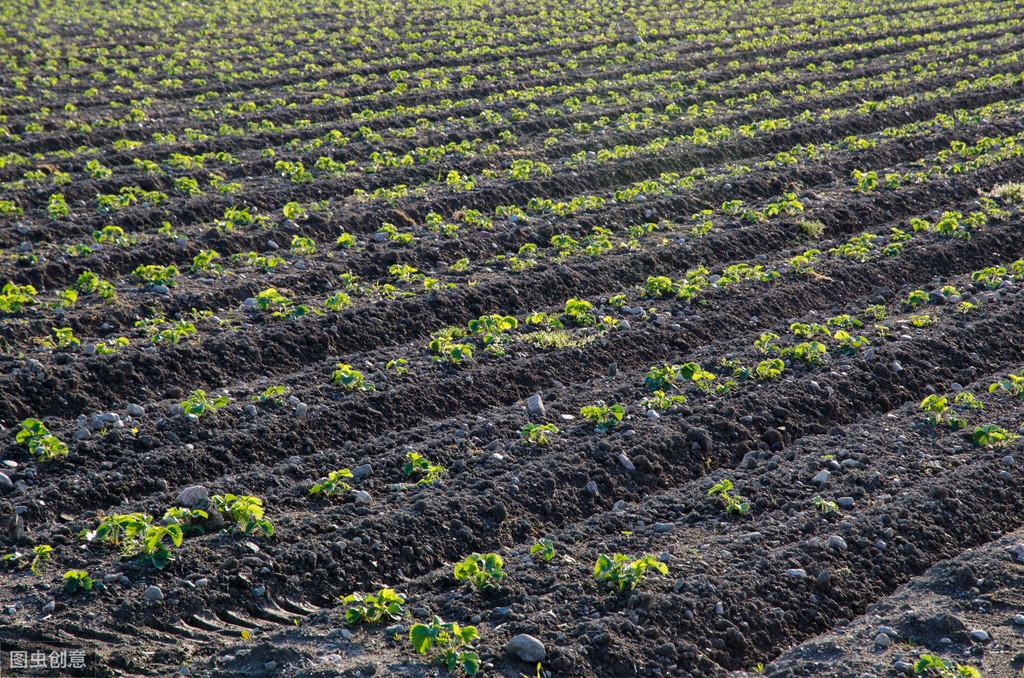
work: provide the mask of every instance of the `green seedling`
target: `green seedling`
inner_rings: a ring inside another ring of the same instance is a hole
[[[321,479],[310,487],[309,492],[312,496],[320,494],[332,498],[344,495],[352,490],[351,486],[344,480],[354,478],[351,471],[345,468],[329,472],[327,477]]]
[[[549,562],[554,559],[557,552],[551,539],[542,539],[532,545],[529,552],[532,557]]]
[[[959,664],[935,655],[922,654],[914,665],[913,670],[915,675],[933,678],[981,678],[981,673],[975,668],[969,665]]]
[[[304,305],[295,303],[275,288],[268,288],[258,293],[254,298],[255,302],[253,307],[260,312],[269,312],[273,318],[293,319],[309,315],[309,308]]]
[[[428,458],[414,451],[407,452],[406,462],[403,465],[402,469],[404,476],[408,479],[416,479],[415,485],[422,486],[431,485],[440,481],[443,474],[446,473],[446,468],[440,465],[432,463]]]
[[[179,404],[183,414],[189,414],[200,417],[208,413],[212,414],[230,403],[230,399],[227,395],[222,395],[211,398],[204,390],[198,389],[192,391],[186,400]]]
[[[374,386],[366,381],[363,373],[353,368],[350,364],[338,363],[332,375],[331,379],[332,383],[338,384],[349,390],[375,390]]]
[[[580,415],[585,419],[593,423],[597,432],[605,432],[617,426],[623,419],[625,412],[624,406],[620,404],[606,405],[601,402],[594,405],[585,406],[580,409]]]
[[[815,496],[812,500],[814,507],[822,513],[827,515],[839,513],[839,505],[834,501],[825,499],[819,496]]]
[[[228,515],[235,523],[235,529],[246,534],[255,534],[260,533],[271,537],[274,533],[274,527],[270,521],[264,518],[264,509],[262,499],[252,496],[228,494],[224,495],[214,495],[210,500],[213,507],[217,510]]]
[[[451,673],[461,669],[466,675],[473,676],[479,672],[480,662],[479,655],[470,648],[472,644],[479,636],[475,626],[462,626],[453,622],[444,622],[436,615],[429,624],[417,623],[410,628],[409,637],[414,651],[422,655],[431,654],[434,662],[443,666]]]
[[[454,566],[454,576],[457,581],[469,581],[479,590],[486,592],[496,590],[501,579],[506,576],[503,569],[503,560],[500,555],[493,553],[484,554],[472,553]]]
[[[50,545],[43,545],[33,546],[33,558],[30,564],[30,570],[33,575],[39,576],[46,565],[52,557],[53,549]]]
[[[507,338],[506,333],[518,328],[518,322],[514,317],[495,314],[490,314],[469,321],[467,326],[471,333],[479,336],[486,350],[497,355],[501,355],[504,351],[501,345]]]
[[[750,509],[749,503],[743,496],[733,493],[734,486],[731,480],[727,479],[722,479],[713,485],[708,491],[708,496],[718,496],[728,514],[742,515],[748,513]]]
[[[535,424],[531,423],[525,425],[520,432],[520,438],[527,443],[539,446],[547,445],[550,441],[549,436],[557,435],[559,431],[558,427],[552,423],[542,424]]]
[[[43,345],[48,348],[57,350],[72,349],[78,348],[82,342],[75,337],[72,328],[66,327],[64,328],[51,328],[55,336],[47,338],[43,341]]]
[[[106,543],[119,547],[124,556],[139,556],[140,561],[148,563],[161,570],[174,558],[172,550],[180,547],[183,542],[185,525],[191,526],[193,520],[207,518],[207,513],[199,510],[181,509],[177,511],[168,510],[160,524],[155,523],[150,515],[138,513],[103,516],[95,530],[81,532],[80,536],[88,541]]]
[[[590,302],[575,298],[571,298],[565,302],[563,313],[568,323],[578,326],[591,326],[596,324],[597,320],[593,313],[594,307]]]
[[[761,361],[757,364],[754,371],[758,380],[772,380],[780,378],[785,368],[784,362],[780,358],[776,358]]]
[[[96,583],[85,570],[73,569],[64,573],[63,578],[65,591],[71,594],[84,593],[90,592],[95,587]]]
[[[17,443],[25,445],[29,452],[43,461],[53,461],[67,456],[69,448],[66,444],[50,433],[41,420],[30,418],[22,421],[20,430],[16,435],[15,439]]]
[[[1019,436],[1008,431],[1006,429],[994,424],[985,424],[974,429],[971,439],[975,445],[985,447],[994,447],[1004,445],[1017,439]]]
[[[143,281],[151,285],[174,286],[176,277],[180,275],[180,270],[174,265],[163,266],[157,265],[140,265],[133,271],[133,275]]]
[[[989,393],[1005,392],[1015,397],[1024,398],[1024,369],[1020,373],[1007,375],[1006,379],[1001,380],[990,385],[988,389]]]
[[[11,314],[18,313],[26,306],[33,304],[38,291],[32,285],[17,285],[9,281],[0,290],[0,312]]]
[[[652,570],[663,575],[668,575],[668,566],[651,555],[647,555],[634,559],[629,556],[618,553],[614,553],[610,556],[604,554],[598,555],[593,572],[593,577],[600,582],[604,582],[622,592],[634,589],[642,583],[648,570]]]
[[[382,588],[375,594],[362,595],[357,593],[353,593],[340,599],[347,606],[345,610],[345,620],[347,624],[373,624],[397,621],[405,617],[406,612],[404,606],[406,600],[404,596],[389,588]]]
[[[670,410],[679,406],[686,402],[686,397],[681,394],[668,395],[665,391],[659,389],[654,391],[648,396],[641,399],[640,404],[644,407],[651,409],[665,411]]]
[[[250,399],[254,403],[262,405],[269,405],[277,407],[283,406],[285,403],[284,397],[288,394],[288,388],[281,385],[271,386],[266,388],[260,393],[252,395]]]
[[[205,521],[208,517],[208,513],[204,510],[179,507],[169,507],[165,512],[160,522],[164,525],[176,525],[180,526],[184,535],[197,534],[202,534],[205,530],[201,525],[197,524],[200,521]]]
[[[404,358],[396,358],[388,361],[385,365],[385,369],[394,373],[395,375],[400,376],[409,372],[408,364],[408,360]]]

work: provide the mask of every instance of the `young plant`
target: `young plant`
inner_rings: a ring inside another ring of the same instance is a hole
[[[760,361],[755,368],[755,375],[760,380],[771,380],[780,378],[785,368],[784,362],[778,358]]]
[[[668,568],[666,564],[658,560],[653,555],[645,555],[635,559],[619,553],[615,553],[610,556],[602,554],[596,559],[593,575],[596,580],[615,587],[621,592],[634,589],[642,583],[648,570],[652,570],[663,575],[668,575]]]
[[[750,509],[749,502],[742,496],[738,494],[733,494],[734,487],[732,481],[728,479],[722,479],[713,485],[708,491],[708,496],[718,496],[728,514],[741,515],[748,513]]]
[[[133,271],[133,275],[143,281],[151,285],[174,286],[176,277],[180,274],[180,270],[174,265],[163,266],[157,265],[140,265]]]
[[[532,557],[543,560],[546,562],[550,562],[556,556],[556,550],[551,539],[542,539],[532,545],[529,552]]]
[[[71,594],[90,592],[94,587],[96,583],[85,570],[73,569],[64,573],[63,578],[65,591]]]
[[[1012,396],[1024,399],[1024,369],[1019,374],[1008,374],[1006,379],[991,384],[988,389],[989,393],[995,393],[1001,391],[1008,393]]]
[[[455,341],[465,336],[465,330],[458,327],[450,327],[439,331],[434,334],[428,346],[433,354],[432,359],[436,362],[444,362],[455,365],[459,365],[471,359],[473,355],[472,347],[468,344]]]
[[[837,514],[839,513],[839,505],[834,501],[825,499],[819,496],[816,496],[812,499],[812,503],[817,510],[826,515]]]
[[[517,328],[518,324],[516,318],[509,316],[503,316],[499,314],[490,314],[468,321],[468,328],[471,333],[478,335],[486,350],[497,355],[504,354],[502,344],[507,338],[506,333]]]
[[[321,479],[310,487],[309,492],[312,495],[322,494],[325,496],[332,498],[344,495],[352,490],[351,486],[344,480],[354,478],[352,473],[348,468],[343,468],[329,473],[327,477]]]
[[[52,555],[53,549],[50,545],[38,545],[33,548],[33,558],[30,564],[30,570],[33,575],[39,576],[47,562],[51,559]]]
[[[520,432],[520,436],[523,441],[527,443],[539,446],[543,446],[549,443],[549,435],[556,435],[560,432],[557,426],[551,423],[543,424],[535,424],[531,423],[525,425]]]
[[[957,415],[949,403],[949,397],[945,395],[931,394],[923,399],[919,405],[920,409],[927,413],[927,422],[933,426],[939,426],[943,425],[953,430],[963,429],[967,424],[966,419]],[[967,394],[971,399],[962,398],[963,394],[958,394],[955,402],[963,404],[973,409],[980,405],[972,394]]]
[[[407,367],[408,361],[404,358],[396,358],[388,361],[385,365],[385,369],[399,376],[403,375],[409,372],[409,368]]]
[[[436,615],[429,624],[417,623],[410,628],[409,637],[414,651],[422,655],[431,654],[434,662],[443,666],[451,673],[461,669],[466,675],[473,676],[479,672],[480,662],[478,654],[472,650],[471,644],[479,637],[475,626],[462,626],[453,622],[444,622]]]
[[[181,547],[184,536],[182,525],[174,523],[166,525],[148,525],[143,533],[140,559],[151,564],[158,569],[163,569],[173,558],[171,549]]]
[[[338,363],[331,379],[332,383],[338,384],[349,390],[376,390],[372,384],[366,382],[363,373],[353,368],[350,364]]]
[[[31,454],[43,461],[52,461],[68,456],[68,446],[54,435],[50,434],[43,422],[37,419],[30,418],[22,421],[20,430],[16,435],[15,439],[17,443],[25,445]]]
[[[218,410],[226,406],[230,403],[230,399],[227,395],[222,395],[211,398],[204,390],[198,389],[192,391],[186,400],[179,404],[183,414],[189,414],[200,417],[207,413],[214,413]]]
[[[468,581],[481,591],[492,591],[498,588],[500,580],[506,576],[503,569],[503,560],[500,555],[493,553],[484,554],[472,553],[454,566],[454,576],[457,581]]]
[[[440,465],[432,463],[428,458],[414,451],[407,452],[406,462],[403,465],[402,469],[404,476],[408,479],[416,479],[415,485],[422,486],[431,485],[440,481],[442,475],[446,472],[446,468]]]
[[[654,391],[648,396],[641,399],[640,404],[644,407],[655,410],[668,411],[681,405],[686,401],[686,397],[682,394],[668,395],[664,391],[659,389]]]
[[[33,304],[38,291],[32,285],[17,285],[9,281],[0,290],[0,312],[11,314],[18,313],[26,306]]]
[[[581,416],[594,424],[596,432],[605,432],[617,426],[623,419],[625,412],[624,406],[620,404],[605,405],[602,401],[594,405],[585,406],[580,409]]]
[[[959,664],[935,655],[922,654],[913,667],[914,675],[932,678],[981,678],[981,673],[975,668],[969,665]]]
[[[215,495],[210,499],[212,507],[226,514],[234,521],[237,530],[246,534],[255,534],[260,533],[271,537],[274,533],[274,528],[271,522],[264,518],[264,507],[261,499],[253,496],[237,495],[227,493],[223,495]]]
[[[74,335],[72,328],[68,327],[62,328],[51,328],[55,336],[47,338],[43,341],[43,345],[48,348],[56,350],[71,349],[78,348],[82,342]]]
[[[254,298],[255,302],[253,308],[264,313],[269,312],[273,318],[293,319],[308,315],[310,309],[305,305],[295,303],[275,288],[268,288],[258,293]]]
[[[345,614],[345,620],[347,624],[373,624],[397,621],[403,618],[406,613],[404,607],[406,600],[404,596],[389,588],[382,588],[375,594],[362,595],[355,592],[340,599],[346,605]]]
[[[995,424],[986,424],[975,428],[971,438],[973,443],[978,446],[985,447],[994,447],[1004,445],[1015,440],[1018,436]]]
[[[260,405],[269,405],[277,407],[283,406],[285,402],[284,398],[288,392],[288,388],[280,384],[275,386],[269,386],[259,393],[251,396],[250,398],[253,403]]]

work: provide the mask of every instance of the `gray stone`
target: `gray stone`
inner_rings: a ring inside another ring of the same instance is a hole
[[[10,478],[4,473],[0,472],[0,490],[5,491],[11,491],[14,487],[14,485]]]
[[[126,408],[126,413],[131,416],[135,417],[139,417],[144,416],[145,413],[144,408],[137,404],[131,403]]]
[[[667,533],[672,531],[675,526],[671,523],[662,522],[658,522],[653,524],[652,528],[654,532],[659,533]]]
[[[853,507],[855,502],[853,498],[848,496],[844,496],[836,498],[836,502],[839,507],[845,509],[849,509]]]
[[[620,453],[616,456],[619,462],[628,472],[632,472],[636,471],[635,466],[631,460],[624,453]]]
[[[544,418],[546,410],[541,396],[538,392],[526,398],[526,408],[530,419],[535,419]]]
[[[361,504],[366,505],[372,503],[372,497],[368,492],[360,490],[353,491],[353,495],[356,504]]]
[[[785,575],[796,578],[806,578],[808,573],[802,568],[794,568],[785,570]]]
[[[177,505],[188,508],[195,509],[205,509],[209,504],[209,491],[205,486],[196,484],[183,488],[176,498]]]
[[[821,470],[811,479],[814,484],[820,485],[824,485],[828,483],[831,473],[827,470]]]
[[[977,629],[970,632],[970,638],[977,642],[987,642],[990,638],[990,634],[986,631],[982,629]]]
[[[355,480],[360,480],[369,476],[372,472],[372,466],[369,464],[362,464],[352,468],[351,471]]]
[[[827,543],[830,547],[836,550],[843,551],[847,550],[847,544],[841,536],[837,535],[832,535],[828,537]]]
[[[885,633],[880,632],[875,636],[874,640],[874,644],[878,647],[885,648],[892,644],[892,639]]]
[[[155,602],[162,601],[164,597],[162,590],[158,586],[152,585],[147,587],[143,595],[144,599],[150,602]]]
[[[533,636],[526,634],[520,634],[513,637],[506,646],[505,651],[507,655],[511,655],[525,662],[533,664],[544,660],[546,656],[546,649],[543,643]]]

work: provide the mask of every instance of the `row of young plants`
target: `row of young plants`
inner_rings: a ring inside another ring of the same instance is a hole
[[[823,501],[819,502],[812,502],[813,497],[812,497],[806,501],[807,508],[805,509],[813,515],[831,516],[832,514],[829,503],[831,500],[823,498]],[[474,564],[476,570],[482,569],[479,564],[482,559],[484,563],[483,569],[486,570],[487,554],[483,554],[479,557],[470,557],[468,563],[460,563],[458,569],[470,579],[474,580],[478,578],[475,575],[470,577],[468,576],[467,572],[474,569]],[[353,598],[346,601],[349,609],[353,610],[351,615],[354,621],[360,621],[354,617],[361,614],[363,600]],[[545,551],[549,552],[547,546],[540,542],[537,552],[540,558]],[[485,582],[494,583],[494,577],[489,578],[485,575],[481,575],[481,580]],[[977,324],[975,327],[984,327],[988,321]],[[359,558],[358,554],[353,554],[352,558],[357,562]],[[393,531],[392,534],[399,535],[402,531]],[[661,547],[653,546],[652,550],[657,551]],[[710,500],[717,501],[713,493]],[[614,564],[614,558],[609,557],[609,560]],[[723,511],[725,510],[724,506],[717,511]],[[598,571],[603,571],[607,568],[599,568]],[[632,544],[632,548],[636,548],[636,544]],[[467,648],[462,648],[463,650],[472,651]],[[504,579],[502,578],[498,577],[499,582]],[[632,562],[632,559],[628,559],[627,562]],[[725,487],[724,482],[720,487]],[[677,503],[675,507],[679,507]],[[706,489],[701,492],[706,492]],[[925,345],[927,342],[921,344]]]
[[[744,75],[740,81],[745,87],[752,90],[751,96],[759,100],[768,90],[759,91],[757,87],[770,87],[776,79],[792,86],[794,78],[798,74],[785,69],[780,73],[778,69],[762,71],[765,75],[765,80],[762,84],[755,78],[751,79]],[[939,47],[937,55],[931,50],[912,55],[909,62],[903,66],[908,69],[911,64],[920,60],[928,68],[938,66],[933,60],[938,57],[944,60],[954,55],[968,53],[970,48],[966,45],[958,44],[954,46]],[[696,92],[695,86],[680,90],[678,86],[673,87],[674,92],[664,91],[656,91],[647,95],[649,97],[657,96],[664,107],[665,113],[660,114],[661,118],[673,113],[681,108],[672,102],[673,98],[678,99],[682,97],[689,98]],[[315,143],[314,148],[324,143],[334,146],[344,154],[348,155],[344,150],[347,144],[348,136],[344,136],[345,132],[336,128],[325,135],[321,140],[313,139]],[[372,139],[372,144],[381,144],[386,143],[385,138],[380,135],[387,132],[384,128],[378,132],[361,124],[357,130],[354,126],[348,133],[355,132],[355,138]],[[162,167],[163,163],[158,158],[155,162],[150,159],[136,159],[134,166],[136,171],[141,170],[150,175],[159,176],[163,171]],[[708,117],[713,111],[717,113],[714,100],[691,105],[689,111],[695,113],[697,117],[693,119]],[[636,119],[637,112],[623,114],[616,124],[631,129],[641,129],[646,126]],[[711,85],[709,91],[725,91],[733,94],[733,98],[725,102],[727,106],[732,106],[735,99],[735,83],[729,80]],[[880,73],[878,77],[872,76],[869,70],[868,75],[861,75],[853,82],[865,84],[869,81],[873,81],[875,87],[889,87],[892,83],[885,83],[884,73]],[[444,152],[445,148],[458,149],[468,142],[468,137],[459,144],[452,142],[434,147],[435,154],[427,153],[430,149],[424,149],[425,152],[423,159],[436,157],[436,152]],[[51,180],[58,180],[63,184],[71,183],[74,177],[73,173],[74,167],[69,165],[65,170],[51,176]],[[584,129],[596,130],[601,128],[601,122],[607,118],[603,117],[596,119],[595,115],[588,115],[584,122],[580,123]],[[127,140],[122,140],[121,147],[114,148],[114,150],[137,150],[141,147],[138,142]],[[26,179],[34,182],[46,180],[45,174],[33,169],[25,175]],[[558,129],[541,134],[545,139],[545,145],[550,145],[551,140],[557,140]],[[87,176],[96,177],[98,172],[101,176],[107,172],[106,168],[101,166],[87,172]],[[601,104],[600,98],[589,94],[586,98],[588,107]],[[350,158],[342,157],[339,162],[336,157],[333,161],[338,168],[348,167]],[[385,151],[386,158],[396,159],[402,156],[402,150],[396,156],[392,148]],[[415,127],[411,128],[402,127],[394,131],[401,131],[404,136],[408,136],[414,133]],[[183,181],[190,180],[194,182],[204,177],[196,174],[189,176],[178,177]],[[22,160],[17,155],[8,157],[8,163],[22,164]],[[450,118],[445,124],[446,132],[445,136],[450,138],[452,122]],[[163,157],[172,160],[183,157],[181,153],[172,153]],[[44,157],[39,160],[50,166],[57,158]],[[575,108],[558,112],[561,118],[566,113],[571,114],[577,110],[579,103]],[[406,153],[406,157],[411,158],[416,162],[415,157],[422,154],[416,151]],[[482,120],[479,116],[469,117],[469,122],[476,124]],[[660,72],[661,77],[673,76],[674,71]],[[757,104],[756,100],[744,105],[743,108],[749,109]],[[844,70],[851,70],[854,66],[854,62],[844,64]],[[997,45],[1001,41],[1007,41],[1013,35],[1003,35]],[[492,117],[502,121],[502,114],[492,113]],[[275,150],[272,146],[263,150],[264,155]],[[568,96],[567,102],[575,101],[579,102],[579,98]],[[275,153],[279,153],[287,151],[286,147],[279,147]],[[15,187],[19,184],[10,182],[6,185],[9,189]],[[819,79],[810,84],[820,86],[823,80]],[[367,151],[372,159],[379,154],[374,152]],[[798,102],[806,99],[802,96],[796,96]],[[382,160],[378,159],[373,162],[390,162],[390,160]],[[773,96],[771,100],[778,104],[778,98]],[[217,187],[225,188],[231,184],[222,184]],[[513,110],[511,114],[514,119],[518,117]],[[825,75],[825,80],[831,79],[832,76]],[[892,56],[884,60],[892,62]],[[807,91],[803,85],[799,85],[803,91]],[[483,116],[490,122],[494,122],[487,116]],[[631,82],[634,87],[641,83]],[[292,142],[302,140],[297,137]],[[664,103],[666,96],[669,104]],[[738,103],[743,104],[743,100],[741,98]],[[638,90],[633,90],[635,97]],[[980,65],[986,65],[983,60]],[[549,108],[548,111],[558,110]],[[829,69],[824,69],[827,74]],[[401,143],[401,138],[396,139]],[[290,147],[295,147],[293,142]],[[368,146],[371,151],[373,146]],[[307,147],[311,144],[303,144]],[[95,161],[89,161],[95,165]],[[193,190],[199,190],[197,186]],[[786,92],[781,93],[786,96]],[[763,101],[760,105],[764,105]]]
[[[418,288],[425,292],[452,288],[456,283],[432,278],[407,265],[392,265],[389,270],[390,282],[361,283],[350,275],[343,282],[344,289],[330,296],[324,304],[327,311],[339,311],[351,306],[353,298],[392,299],[411,294]],[[971,171],[1018,155],[1018,148],[1011,137],[1001,142],[987,137],[971,146],[958,142],[936,156],[950,164],[942,166],[934,165],[924,172],[885,175],[887,184],[892,176],[900,180],[929,181],[953,173]],[[567,233],[551,237],[552,255],[559,262],[576,252],[592,258],[611,252],[616,247],[639,248],[638,233],[669,228],[673,225],[658,224],[630,230],[627,238],[619,239],[605,229],[597,229],[581,243]],[[772,218],[796,216],[804,210],[803,203],[792,194],[788,194],[760,209],[751,209],[738,200],[724,202],[720,212],[728,218],[738,218],[741,222],[760,223]],[[136,322],[153,344],[174,344],[196,333],[196,323],[211,314],[193,312],[191,318],[171,322],[159,316]],[[269,288],[256,295],[251,310],[275,317],[297,317],[312,312],[309,305],[295,302],[274,288]],[[79,293],[92,294],[111,302],[116,296],[113,285],[88,272],[81,276],[74,287],[59,295],[55,305],[69,307],[77,303]],[[164,266],[148,265],[138,267],[134,274],[144,284],[174,285],[180,272],[175,265]],[[980,213],[976,217],[961,215],[939,220],[936,228],[942,233],[968,237],[973,226],[982,224],[986,216]],[[4,295],[4,308],[9,312],[18,312],[35,301],[33,287],[9,284]],[[537,264],[544,252],[526,244],[508,263],[511,271],[521,270]],[[223,272],[216,252],[206,250],[195,256],[193,270],[218,275]],[[866,256],[871,246],[865,239],[876,240],[874,235],[858,236],[838,250],[846,256]],[[81,344],[69,328],[54,328],[55,338],[45,340],[53,348],[74,348]],[[691,235],[704,234],[712,228],[715,211],[705,210],[692,218]],[[127,236],[115,229],[106,229],[97,236],[115,242]],[[119,338],[114,344],[95,344],[99,352],[123,348],[128,342]],[[800,226],[810,235],[820,234],[821,226],[811,219]],[[903,246],[894,239],[906,236],[904,231],[891,235],[888,250],[895,252]],[[812,267],[811,260],[818,254],[811,249],[795,266]],[[878,176],[876,171],[855,173],[862,176],[856,188],[865,192],[864,177]],[[262,260],[284,262],[280,257],[257,257]],[[965,163],[949,163],[960,158],[975,158]],[[725,270],[726,282],[732,278],[732,272]],[[911,223],[912,229],[923,230],[922,226]],[[761,271],[767,277],[777,276]],[[222,317],[219,326],[225,326]]]
[[[196,181],[193,179],[191,179],[191,177],[178,177],[181,178],[183,180]]]
[[[749,362],[712,360],[651,368],[645,380],[648,392],[638,403],[638,411],[632,405],[592,403],[582,407],[580,415],[602,430],[616,429],[629,409],[638,414],[651,409],[665,414],[680,410],[686,397],[721,395],[737,390],[747,391],[748,385],[774,381],[792,371],[827,369],[830,361],[844,355],[873,351],[895,337],[929,331],[943,316],[974,315],[978,305],[963,298],[957,289],[947,286],[934,301],[924,291],[912,290],[894,311],[873,305],[857,315],[840,315],[828,322],[797,323],[789,328],[791,339],[782,340],[779,333],[761,335],[754,344],[761,357]],[[1022,274],[1021,263],[1005,266],[990,266],[976,272],[971,283],[981,289],[1000,287]],[[338,364],[331,379],[340,390],[369,391],[379,384],[371,384],[364,374],[350,365]],[[487,346],[502,345],[508,340],[504,336],[516,321],[512,318],[487,317],[474,324],[481,337],[497,335]],[[197,419],[224,407],[226,399],[208,397],[204,392],[197,392],[182,405],[184,411]],[[560,436],[557,425],[527,426],[520,433],[525,442],[543,446]],[[255,402],[279,406],[287,391],[279,387],[272,387],[252,396]],[[393,360],[386,370],[397,375],[413,366],[407,360]],[[651,307],[647,313],[654,322],[667,311]],[[669,302],[651,300],[652,304],[663,305]],[[562,353],[575,347],[562,346]],[[639,294],[648,295],[650,291],[645,289]],[[379,399],[373,406],[381,407]],[[400,394],[404,386],[394,392]]]
[[[685,559],[672,593],[662,590],[643,616],[645,624],[667,629],[685,621],[685,640],[709,649],[713,659],[731,670],[769,660],[779,649],[859,613],[858,600],[876,600],[880,583],[887,592],[936,561],[957,554],[965,543],[976,544],[989,540],[990,519],[1001,512],[999,498],[1017,480],[1003,460],[1007,442],[979,445],[965,435],[951,441],[929,426],[922,428],[912,403],[878,420],[873,417],[843,429],[847,438],[858,441],[853,452],[828,435],[811,436],[794,442],[785,456],[762,455],[734,470],[716,473],[557,533],[569,543],[578,535],[583,541],[573,551],[586,553],[597,548],[628,548],[668,554]],[[1009,429],[1020,426],[1020,399],[1006,394],[974,401],[999,410],[992,420]],[[956,486],[957,503],[929,502],[924,484]],[[746,641],[740,648],[711,642],[738,625]],[[745,494],[743,509],[721,516],[731,506],[722,498],[723,491]],[[526,619],[560,593],[550,591],[520,610]],[[880,516],[907,515],[913,527],[882,530],[888,523]],[[899,553],[913,543],[922,561],[908,568]],[[992,379],[1005,379],[1000,371],[961,391],[982,393]],[[825,487],[807,480],[822,468],[834,468]],[[1020,520],[1003,512],[998,520],[1001,529],[1014,529]],[[957,534],[936,537],[954,517],[942,514],[956,513]],[[625,605],[602,610],[610,618],[630,608]],[[965,515],[980,500],[986,516]],[[551,586],[541,577],[532,577],[531,585]],[[956,479],[966,473],[974,480],[969,486]],[[893,458],[894,447],[907,453],[906,459]],[[881,482],[870,482],[873,471],[883,473]],[[654,525],[673,524],[676,530],[652,529]],[[856,499],[840,508],[835,498]],[[574,605],[561,592],[560,605]],[[737,555],[737,544],[743,544],[743,555]],[[701,534],[699,546],[691,540]],[[773,607],[785,612],[767,613]]]
[[[126,235],[119,227],[105,228],[94,232],[94,237],[102,243],[113,243],[128,247],[132,242],[132,236]],[[253,217],[247,210],[241,210],[229,209],[225,214],[225,219],[218,223],[232,229],[250,223],[262,221],[266,223],[265,219]],[[567,205],[571,211],[575,204],[577,209],[594,203],[596,205],[604,201],[597,196],[589,198],[579,196]],[[884,134],[896,138],[902,137],[909,133],[922,133],[922,126],[911,126],[907,128],[886,130]],[[305,208],[294,203],[290,203],[284,207],[284,213],[300,218],[304,214],[308,214]],[[934,126],[941,128],[949,125],[950,121],[942,115],[934,120]],[[400,236],[408,243],[408,237],[396,230],[386,236],[395,243]],[[349,247],[355,244],[351,236],[344,234],[339,239],[339,243]],[[521,213],[521,209],[513,206],[499,207],[499,212],[507,212],[511,211],[515,214]],[[994,114],[999,109],[999,105],[981,109],[980,114]],[[303,237],[296,236],[299,248],[305,248],[309,246],[308,240]],[[624,192],[623,198],[633,194],[642,195],[650,194],[651,190]],[[85,246],[80,252],[74,249],[80,246],[75,246],[71,249],[80,254],[87,254],[91,246]],[[447,228],[446,223],[442,221],[435,229],[444,226],[443,232],[451,234],[451,230]],[[165,235],[175,237],[179,235],[167,226]],[[694,177],[685,177],[687,186],[693,185]],[[492,222],[484,216],[483,226]],[[36,255],[28,255],[30,264]],[[548,204],[548,201],[541,201],[541,206]],[[557,209],[561,203],[551,205]],[[562,213],[566,210],[556,209],[556,212]],[[20,259],[24,260],[27,255],[21,255]],[[466,214],[474,213],[467,210]],[[646,188],[646,182],[641,182]]]
[[[979,326],[980,328],[980,325]],[[955,342],[954,341],[954,343],[955,343]]]
[[[403,81],[405,76],[409,78],[409,83],[426,82],[426,88],[431,88],[434,82],[439,81],[447,83],[448,79],[443,69],[432,68],[418,76],[414,73],[408,73],[390,68],[386,76],[381,72],[380,79],[388,82],[394,89],[387,89],[386,94],[393,96],[397,94],[402,94],[405,90],[401,87],[408,83]],[[659,43],[670,39],[675,36],[667,36],[664,38],[657,38],[650,41],[645,41],[631,44],[623,41],[611,46],[604,46],[600,47],[595,50],[598,54],[609,51],[609,49],[628,55],[632,52],[638,52],[643,53],[649,51],[655,46],[660,46]],[[509,75],[507,66],[503,66],[500,62],[491,68],[498,71],[506,79]],[[483,68],[481,73],[471,77],[477,78],[482,77],[487,78],[487,68]],[[582,58],[587,57],[587,51],[584,50],[575,52]],[[315,94],[317,87],[316,80],[311,85],[307,85]],[[165,79],[162,83],[165,88],[172,84],[170,79]],[[466,87],[465,80],[459,82],[457,86]],[[617,62],[621,62],[624,57],[620,54],[616,60]],[[191,63],[193,67],[197,65],[197,60],[193,59]],[[529,62],[529,59],[520,58],[520,62]],[[575,67],[575,61],[570,63],[570,68]],[[40,112],[45,116],[47,111],[44,109]],[[360,86],[366,85],[364,81],[363,83],[355,83]],[[464,66],[461,70],[458,66],[456,69],[465,72]],[[950,15],[956,15],[961,13],[954,12]],[[489,77],[494,78],[498,77],[496,74]],[[355,65],[362,65],[358,60]],[[532,72],[536,72],[536,68],[534,68]],[[930,13],[926,16],[933,16]],[[942,11],[938,15],[942,16]],[[524,51],[528,54],[528,49]],[[146,69],[141,69],[144,73]],[[509,62],[506,58],[504,61]],[[841,19],[845,20],[845,16]]]

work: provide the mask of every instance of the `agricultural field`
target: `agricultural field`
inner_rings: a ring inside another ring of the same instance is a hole
[[[1024,662],[1024,4],[1005,0],[699,0],[390,1],[9,0],[0,10],[0,672],[5,675],[366,676],[1020,676]],[[58,649],[74,657],[62,666],[26,664]]]

